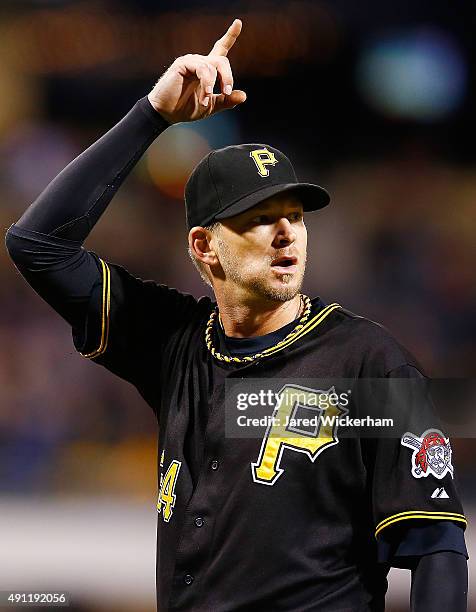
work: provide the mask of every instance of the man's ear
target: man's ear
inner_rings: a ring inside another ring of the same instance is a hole
[[[218,261],[217,255],[211,246],[212,233],[204,227],[196,226],[191,229],[188,236],[189,242],[189,247],[192,253],[196,258],[197,260],[206,265],[215,265]]]

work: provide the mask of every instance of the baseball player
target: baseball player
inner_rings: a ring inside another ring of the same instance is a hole
[[[378,392],[378,382],[425,380],[420,367],[384,328],[341,307],[300,293],[305,269],[307,235],[303,214],[326,207],[330,197],[321,186],[299,182],[289,159],[280,151],[264,143],[230,146],[210,153],[196,166],[187,183],[185,197],[189,252],[202,277],[213,289],[215,300],[193,297],[153,281],[143,281],[120,267],[83,248],[82,244],[137,161],[161,132],[177,122],[198,120],[243,103],[247,94],[235,88],[228,53],[241,32],[241,21],[235,20],[206,56],[193,54],[177,58],[145,98],[140,99],[122,120],[72,162],[48,186],[7,233],[7,247],[14,263],[33,288],[71,325],[75,347],[83,355],[133,384],[156,414],[159,425],[158,468],[157,609],[209,612],[242,611],[344,611],[383,610],[390,566],[412,570],[411,606],[416,612],[435,606],[456,612],[466,610],[467,556],[463,533],[466,522],[455,485],[450,441],[435,419],[429,401],[418,403],[404,422],[401,437],[345,436],[345,425],[303,425],[302,412],[322,416],[321,400],[327,390],[314,380],[372,381],[379,406],[386,406],[392,391]],[[227,402],[236,386],[247,389],[262,379],[280,384],[270,395],[273,420],[257,436],[226,436]],[[353,400],[346,408],[342,399],[326,407],[335,416],[363,414],[364,404]],[[281,103],[274,91],[269,93],[272,103]]]

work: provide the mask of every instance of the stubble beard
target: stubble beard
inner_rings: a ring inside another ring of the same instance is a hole
[[[301,269],[295,274],[284,274],[280,276],[280,286],[272,286],[266,276],[272,261],[272,257],[263,257],[264,264],[262,269],[252,276],[243,273],[243,264],[235,254],[231,252],[228,245],[223,241],[219,239],[217,242],[218,246],[218,252],[220,263],[226,276],[239,286],[251,289],[261,297],[273,301],[286,302],[296,297],[300,292],[302,287],[306,262],[306,258]]]

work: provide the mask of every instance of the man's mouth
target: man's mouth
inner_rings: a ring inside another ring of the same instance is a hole
[[[297,268],[297,257],[291,256],[282,256],[272,261],[271,266],[276,272],[284,274],[290,274],[296,272]]]

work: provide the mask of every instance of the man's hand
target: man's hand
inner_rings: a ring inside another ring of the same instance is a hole
[[[189,54],[177,58],[157,82],[152,91],[148,94],[148,98],[153,107],[170,123],[193,121],[201,119],[223,110],[232,108],[246,100],[246,92],[239,90],[233,90],[233,77],[231,67],[227,55],[241,32],[242,22],[236,18],[224,35],[216,41],[212,49],[208,55]],[[218,75],[221,93],[214,95],[213,90]]]

